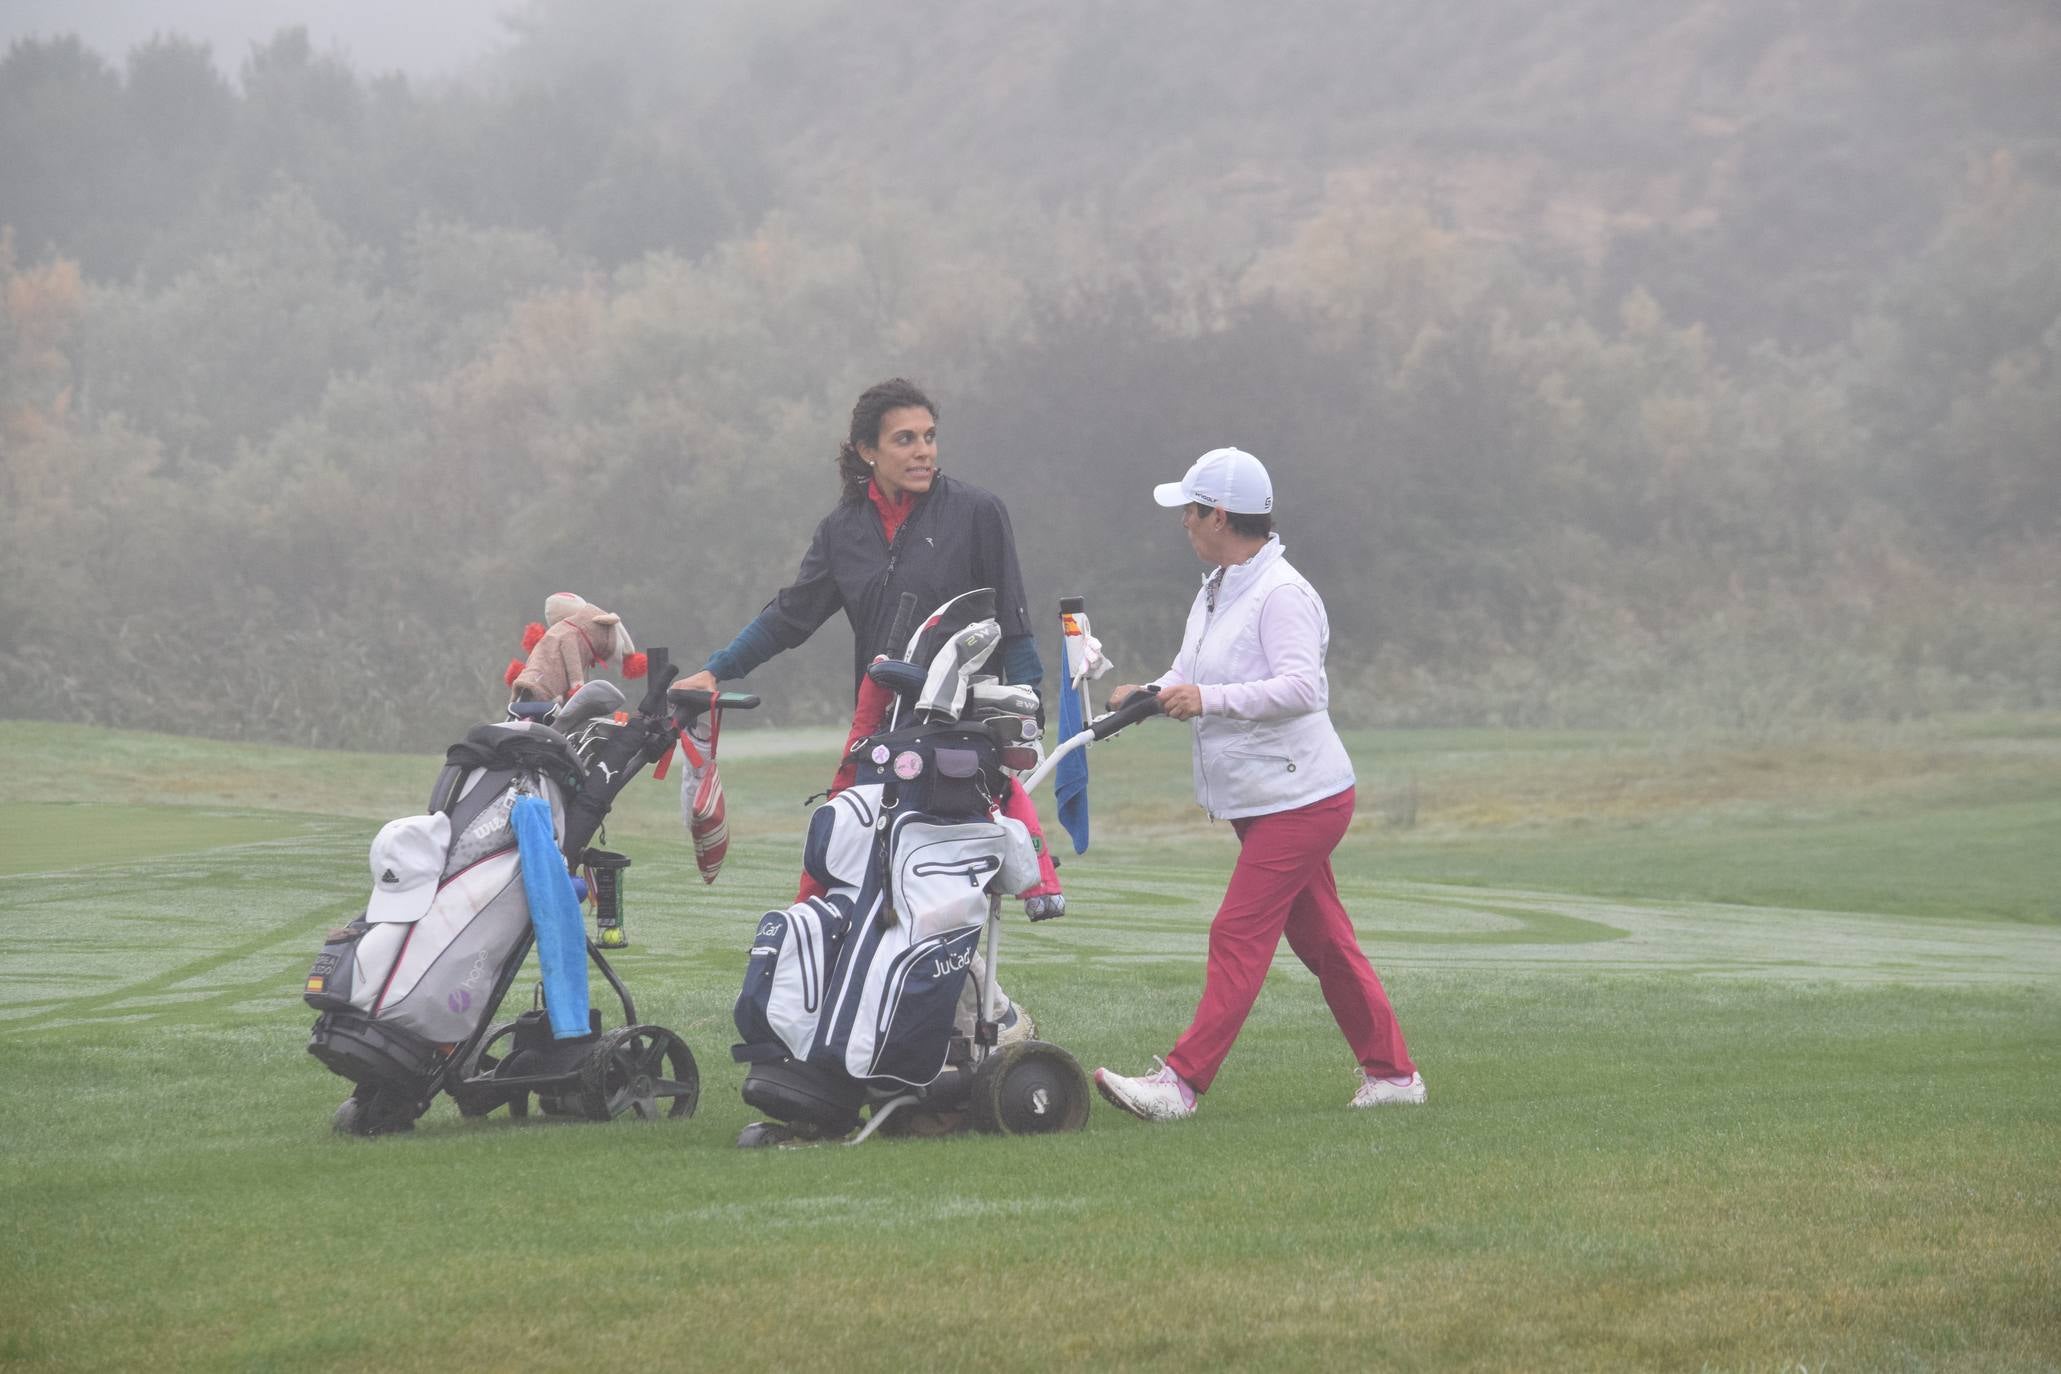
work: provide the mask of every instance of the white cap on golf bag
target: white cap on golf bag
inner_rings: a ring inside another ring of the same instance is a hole
[[[403,817],[382,827],[369,850],[374,883],[365,918],[373,923],[408,923],[420,919],[433,903],[450,845],[450,817],[444,813]]]
[[[1159,484],[1154,490],[1155,502],[1164,507],[1176,507],[1193,502],[1225,510],[1235,514],[1271,514],[1274,499],[1269,474],[1259,459],[1239,448],[1227,447],[1210,450],[1195,461],[1179,482]]]

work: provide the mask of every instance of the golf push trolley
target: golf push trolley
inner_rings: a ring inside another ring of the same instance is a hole
[[[621,857],[588,848],[620,791],[649,764],[665,766],[678,739],[705,713],[757,707],[754,695],[670,689],[677,672],[664,649],[652,649],[647,692],[633,712],[614,683],[590,681],[561,704],[525,702],[510,709],[515,719],[477,727],[449,750],[424,814],[390,822],[373,846],[374,896],[363,915],[331,933],[305,982],[304,998],[318,1013],[308,1052],[355,1087],[332,1118],[339,1134],[374,1135],[409,1130],[442,1090],[467,1118],[505,1107],[512,1117],[527,1117],[532,1094],[544,1115],[600,1121],[628,1113],[643,1119],[690,1116],[699,1102],[699,1072],[687,1044],[666,1027],[641,1022],[631,993],[585,930],[578,908],[585,882],[567,871],[585,866],[619,901]],[[500,1025],[492,1022],[534,944],[543,974],[537,1006]],[[620,1003],[621,1024],[604,1030],[600,1009],[588,1009],[586,965],[591,961]]]
[[[990,590],[957,597],[923,623],[898,657],[877,657],[866,676],[892,699],[879,730],[855,733],[845,759],[851,781],[812,813],[804,855],[805,897],[784,910],[766,912],[757,927],[734,1017],[741,1039],[732,1057],[747,1065],[743,1100],[772,1119],[746,1126],[737,1144],[749,1147],[841,1139],[857,1145],[875,1134],[940,1135],[968,1129],[1008,1135],[1080,1130],[1090,1111],[1089,1081],[1075,1057],[1057,1045],[1034,1039],[1004,1043],[993,1018],[1004,895],[1023,892],[1039,879],[1037,849],[1005,794],[1034,790],[1064,758],[1161,710],[1156,694],[1144,692],[1065,741],[1036,764],[1037,695],[976,674],[1001,638]],[[960,995],[976,975],[979,990],[969,1017]],[[1034,921],[1064,908],[1026,906]],[[1021,781],[1008,770],[1036,763]]]

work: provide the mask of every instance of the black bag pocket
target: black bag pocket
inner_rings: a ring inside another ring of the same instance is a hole
[[[346,925],[330,931],[323,947],[314,961],[304,982],[304,1001],[317,1011],[349,1011],[357,943],[370,927],[361,919],[355,919]]]
[[[980,754],[973,748],[939,745],[933,753],[934,776],[927,810],[942,815],[966,815],[985,814],[990,803],[982,774]]]

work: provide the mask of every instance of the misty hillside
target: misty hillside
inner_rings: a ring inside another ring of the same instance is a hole
[[[828,465],[853,394],[882,375],[918,376],[942,401],[947,466],[1011,501],[1035,600],[1093,592],[1116,644],[1146,662],[1167,651],[1193,569],[1138,493],[1216,442],[1244,442],[1276,466],[1287,543],[1332,601],[1338,707],[1361,720],[1675,721],[1731,727],[2061,701],[2061,374],[2061,16],[2029,3],[1518,3],[1437,9],[1399,3],[698,4],[537,0],[516,11],[505,50],[464,85],[362,71],[290,30],[246,53],[209,52],[175,32],[122,55],[60,37],[16,43],[0,61],[0,202],[7,315],[0,325],[0,684],[14,712],[335,742],[432,741],[491,702],[501,661],[547,591],[574,585],[698,661],[784,580],[835,488]],[[767,673],[783,713],[834,712],[842,627]],[[226,672],[245,685],[243,707],[196,721],[161,698],[205,693]]]
[[[787,194],[883,172],[914,178],[935,196],[992,179],[1051,204],[1090,204],[1121,232],[1150,237],[1198,236],[1230,262],[1266,244],[1268,229],[1309,217],[1340,182],[1390,202],[1423,206],[1461,233],[1510,244],[1605,291],[1636,285],[1650,264],[1751,261],[1770,252],[1790,271],[1851,279],[1827,300],[1787,301],[1741,282],[1688,278],[1661,300],[1695,319],[1822,342],[1840,332],[1867,268],[1923,244],[1966,169],[2005,149],[2048,181],[2061,173],[2061,15],[2027,4],[1723,2],[1659,6],[1632,0],[1438,7],[1409,3],[1074,3],[850,8],[758,45],[708,105],[743,108],[746,129],[796,171]]]
[[[1821,345],[1841,334],[1882,265],[1924,245],[1971,170],[2006,152],[2025,176],[2061,183],[2061,15],[2013,0],[1943,6],[1924,0],[1712,0],[1672,7],[1621,0],[1495,4],[1429,12],[1413,3],[1048,3],[747,6],[619,0],[603,5],[534,4],[516,11],[499,94],[423,147],[407,136],[464,101],[407,96],[396,78],[347,72],[322,53],[211,54],[217,66],[242,67],[247,105],[307,126],[246,131],[235,188],[191,181],[188,195],[260,190],[264,170],[302,180],[367,180],[323,209],[390,242],[422,211],[554,231],[610,262],[661,249],[698,252],[782,209],[912,200],[932,215],[977,195],[1075,212],[1107,232],[1236,265],[1342,193],[1427,209],[1441,224],[1561,270],[1607,300],[1644,285],[1678,318]],[[122,276],[144,256],[96,248],[107,215],[137,201],[121,182],[167,152],[196,165],[221,152],[227,96],[163,50],[103,58],[135,67],[123,112],[85,110],[25,70],[9,83],[6,197],[21,248],[63,245],[92,268]],[[1814,288],[1800,294],[1727,270],[1756,260]],[[120,122],[151,126],[143,145],[119,156]],[[591,203],[613,195],[622,222],[598,224]],[[15,53],[18,69],[64,65]]]

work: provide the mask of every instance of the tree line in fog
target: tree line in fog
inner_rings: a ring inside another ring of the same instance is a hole
[[[855,393],[885,375],[911,374],[940,401],[943,466],[1006,497],[1040,613],[1079,592],[1126,671],[1164,667],[1200,568],[1147,489],[1222,442],[1259,452],[1275,473],[1283,541],[1328,599],[1337,712],[1348,722],[1675,725],[1727,729],[2061,703],[2061,159],[2040,93],[2061,25],[2006,4],[1935,18],[1917,3],[1875,5],[1867,44],[1829,15],[1768,2],[1677,25],[1623,0],[1513,12],[1493,38],[1411,5],[1291,6],[1264,23],[1239,5],[994,7],[894,16],[827,1],[767,19],[749,8],[533,3],[489,79],[423,90],[282,34],[235,66],[173,35],[113,57],[60,37],[16,43],[0,67],[0,696],[7,714],[334,745],[432,747],[499,704],[501,669],[551,590],[575,589],[696,664],[783,583],[838,487],[831,462]],[[841,624],[759,674],[774,720],[833,719],[849,699]]]

